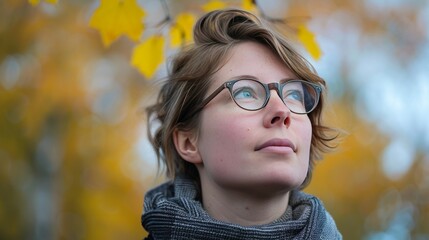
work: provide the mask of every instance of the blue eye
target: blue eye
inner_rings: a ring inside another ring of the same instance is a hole
[[[257,97],[257,95],[253,89],[248,87],[243,87],[234,91],[234,95],[233,93],[234,99],[247,99],[252,98],[256,99]]]
[[[303,102],[304,99],[303,92],[298,90],[291,90],[286,93],[284,97],[286,101],[287,100],[290,101],[294,101]]]

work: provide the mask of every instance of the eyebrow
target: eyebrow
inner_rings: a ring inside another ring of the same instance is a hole
[[[301,80],[298,78],[284,78],[280,80],[279,83],[283,83],[294,80]]]
[[[234,77],[233,77],[228,80],[228,81],[239,80],[247,79],[251,80],[255,80],[259,81],[261,80],[256,77],[257,76],[249,75],[239,75]],[[296,78],[290,77],[288,78],[283,78],[278,81],[280,83],[282,83],[293,80],[297,80],[300,78]]]
[[[230,77],[228,81],[238,80],[249,79],[254,80],[258,80],[258,81],[260,80],[256,77],[251,75],[238,75],[240,76],[236,76],[231,78]]]

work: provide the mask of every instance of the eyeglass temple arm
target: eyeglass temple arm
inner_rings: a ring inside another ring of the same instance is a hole
[[[222,85],[214,91],[214,92],[201,102],[202,103],[189,114],[187,116],[185,119],[187,120],[188,119],[200,111],[215,97],[225,88],[227,88],[227,83],[225,83]]]

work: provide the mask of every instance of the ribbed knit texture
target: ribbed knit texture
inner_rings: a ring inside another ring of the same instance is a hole
[[[335,223],[320,201],[315,197],[299,191],[292,191],[290,196],[288,208],[284,214],[278,219],[270,224],[246,227],[216,220],[209,216],[197,199],[198,193],[193,183],[188,179],[178,178],[173,182],[165,183],[147,193],[145,198],[144,207],[144,213],[141,219],[143,227],[150,233],[148,239],[196,239],[213,240],[228,239],[233,240],[244,239],[248,240],[253,239],[268,239],[272,240],[281,239],[342,239],[341,235],[337,229]]]

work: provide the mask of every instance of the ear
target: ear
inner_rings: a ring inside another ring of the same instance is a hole
[[[180,156],[185,160],[191,163],[197,164],[202,162],[202,160],[200,154],[198,150],[197,141],[197,137],[195,133],[190,131],[183,131],[176,129],[173,134],[173,142],[174,140],[175,147]]]

